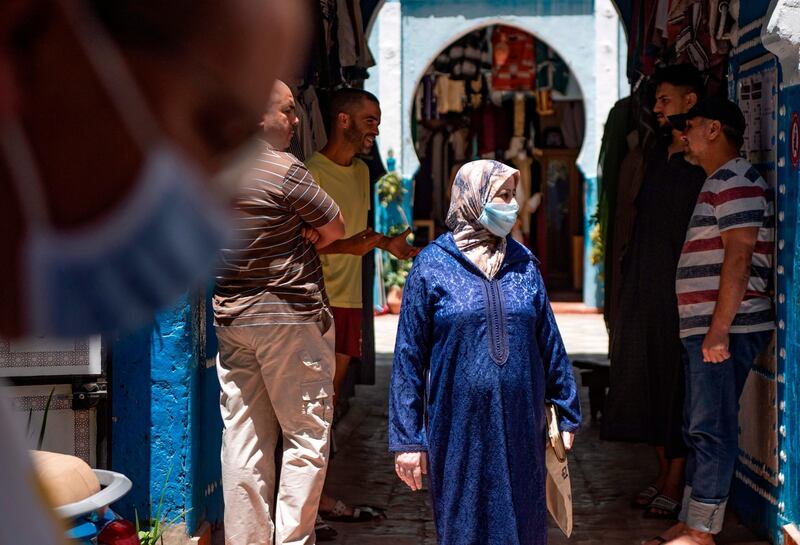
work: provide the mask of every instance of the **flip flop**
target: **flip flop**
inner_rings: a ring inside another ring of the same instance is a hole
[[[350,515],[346,514],[347,509],[347,505],[341,501],[337,500],[332,510],[328,512],[320,512],[320,514],[325,520],[337,522],[349,522],[353,523],[366,522],[377,519],[386,518],[385,511],[379,508],[364,505],[352,507],[353,513]]]
[[[659,494],[647,508],[643,516],[648,519],[667,520],[672,520],[677,519],[682,507],[682,503],[662,494]],[[656,510],[664,512],[656,512]]]
[[[334,541],[338,533],[335,529],[323,521],[323,519],[318,515],[315,522],[315,527],[316,541],[321,542]]]
[[[631,501],[631,507],[635,509],[646,509],[659,494],[661,492],[656,487],[651,485],[638,493]]]

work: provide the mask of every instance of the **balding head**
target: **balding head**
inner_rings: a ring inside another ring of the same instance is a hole
[[[262,124],[267,142],[274,148],[282,151],[288,148],[296,127],[299,122],[296,113],[295,101],[291,89],[283,81],[277,80],[274,85],[271,93],[268,108],[264,115]]]
[[[270,99],[270,103],[267,110],[272,109],[275,104],[279,104],[293,98],[292,91],[286,83],[280,80],[276,80],[271,92]]]

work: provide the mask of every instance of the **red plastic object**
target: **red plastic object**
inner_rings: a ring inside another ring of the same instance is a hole
[[[140,541],[137,534],[135,526],[130,522],[123,520],[117,520],[109,523],[101,532],[98,537],[98,543],[101,545],[140,545]]]

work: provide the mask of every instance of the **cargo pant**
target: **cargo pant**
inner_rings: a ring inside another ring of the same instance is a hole
[[[334,328],[330,322],[246,327],[216,327],[219,346],[217,369],[221,388],[220,405],[224,427],[221,456],[226,545],[309,545],[315,543],[314,526],[328,463],[330,430],[333,416]],[[276,475],[275,451],[280,433],[283,439],[283,451],[276,503],[275,498]]]

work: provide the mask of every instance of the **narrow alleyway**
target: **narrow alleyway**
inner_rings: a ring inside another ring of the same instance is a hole
[[[378,352],[377,381],[375,387],[359,387],[358,394],[352,401],[350,411],[338,427],[336,434],[339,449],[330,471],[330,483],[339,496],[350,504],[363,503],[387,508],[388,519],[379,522],[360,524],[332,524],[340,532],[335,542],[341,545],[434,545],[436,541],[428,496],[425,492],[412,493],[394,475],[392,457],[387,453],[386,438],[387,391],[396,323],[396,316],[376,318],[376,347]],[[575,511],[575,529],[572,539],[566,540],[557,529],[550,529],[550,545],[575,544],[630,545],[657,534],[669,526],[668,522],[646,520],[627,506],[631,495],[649,482],[652,453],[646,446],[601,442],[596,427],[586,424],[580,434],[570,461]],[[605,354],[607,340],[600,315],[560,314],[558,320],[570,354]],[[762,544],[730,515],[725,532],[718,540],[719,544]]]

